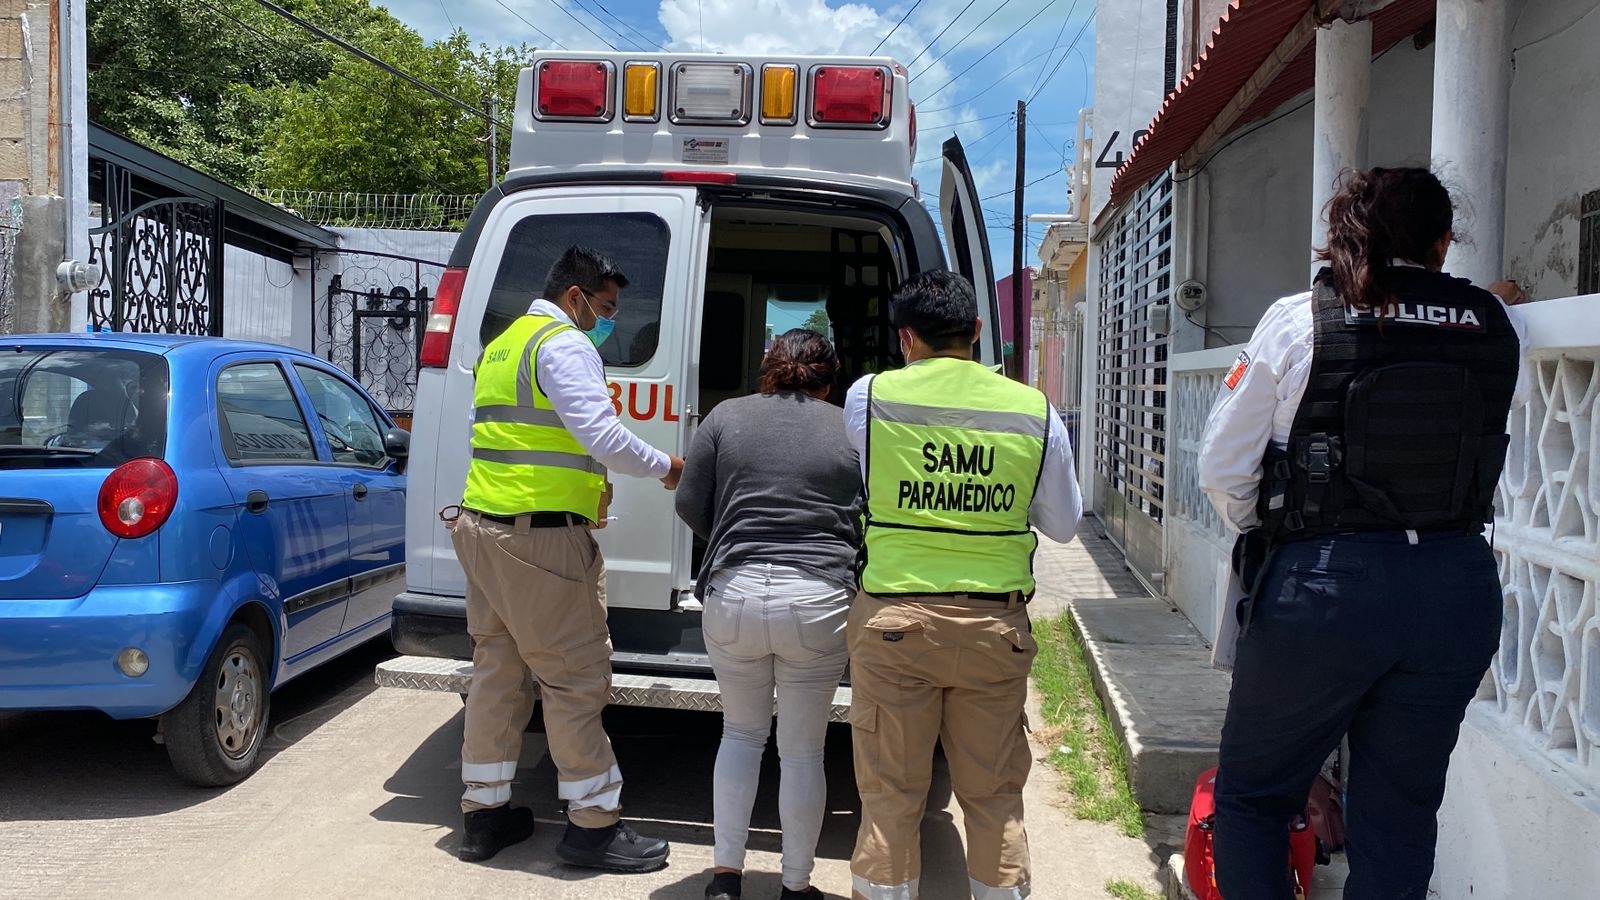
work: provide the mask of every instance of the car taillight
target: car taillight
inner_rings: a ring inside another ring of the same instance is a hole
[[[609,121],[612,116],[612,105],[615,70],[609,61],[598,60],[578,61],[545,61],[537,68],[537,83],[534,114],[541,119],[591,121]]]
[[[681,183],[733,184],[737,182],[736,173],[727,172],[694,171],[680,170],[666,170],[661,173],[661,177],[664,182]]]
[[[124,464],[113,471],[102,484],[98,497],[97,508],[102,523],[108,531],[120,538],[140,538],[153,533],[165,523],[174,509],[178,493],[178,483],[174,472],[163,460],[152,458],[139,458]]]
[[[883,127],[887,125],[887,115],[893,81],[887,68],[875,66],[818,66],[812,71],[810,125],[826,127]]]
[[[448,365],[451,344],[466,272],[464,268],[448,268],[440,278],[436,297],[432,302],[419,356],[419,366],[430,368],[442,368]]]
[[[913,164],[916,160],[917,136],[917,124],[915,108],[914,104],[910,104],[909,109],[908,124],[909,128],[910,154]]]

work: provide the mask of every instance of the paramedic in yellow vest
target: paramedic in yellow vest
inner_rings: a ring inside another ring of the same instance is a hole
[[[525,727],[533,706],[532,680],[538,683],[551,758],[558,772],[558,796],[567,802],[568,825],[556,853],[567,864],[618,871],[650,871],[666,864],[668,843],[641,836],[619,818],[622,777],[600,718],[612,685],[603,560],[590,529],[600,518],[608,470],[629,476],[659,478],[669,490],[676,487],[684,461],[651,447],[622,425],[611,402],[599,348],[610,334],[625,277],[606,257],[591,249],[572,246],[550,269],[542,297],[485,348],[476,368],[470,467],[453,542],[467,577],[467,622],[474,644],[473,679],[466,705],[462,762],[464,833],[458,856],[480,862],[533,834],[532,810],[509,806]]]
[[[861,458],[867,497],[865,559],[848,626],[853,701],[851,717],[862,820],[851,866],[856,900],[917,900],[921,868],[920,831],[932,778],[935,741],[942,741],[955,796],[963,809],[970,888],[975,900],[1020,900],[1030,895],[1029,854],[1023,819],[1022,791],[1032,760],[1023,718],[1028,679],[1036,650],[1026,606],[1036,589],[1031,564],[1039,533],[1059,542],[1073,538],[1082,509],[1066,429],[1043,393],[997,374],[971,358],[981,331],[974,291],[962,276],[937,270],[912,277],[895,296],[890,310],[907,366],[863,379],[852,386],[846,401],[846,428]]]

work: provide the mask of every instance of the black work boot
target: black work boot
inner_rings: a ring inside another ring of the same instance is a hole
[[[535,826],[533,810],[505,805],[466,813],[464,817],[464,833],[458,852],[458,858],[463,861],[478,862],[489,860],[505,848],[525,840],[534,833]]]
[[[742,884],[742,877],[740,873],[727,872],[713,873],[712,879],[705,891],[705,900],[741,900]]]
[[[786,886],[782,888],[780,900],[821,900],[827,896],[819,889],[812,885],[803,890],[793,890]]]
[[[569,822],[564,836],[557,848],[559,858],[570,865],[621,872],[650,872],[665,866],[669,851],[669,844],[664,840],[641,836],[624,822],[601,828],[583,828]]]

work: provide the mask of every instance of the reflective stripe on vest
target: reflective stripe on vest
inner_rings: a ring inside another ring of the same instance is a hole
[[[1037,542],[1027,520],[1043,463],[1051,410],[1045,395],[967,360],[935,358],[875,376],[868,390],[866,565],[861,576],[864,589],[874,594],[935,594],[1034,590],[1031,561]],[[950,398],[959,398],[959,406],[946,405]]]
[[[476,370],[471,454],[463,505],[486,513],[509,516],[532,512],[569,512],[596,520],[605,483],[605,470],[568,431],[535,378],[535,361],[545,341],[573,327],[548,316],[523,315],[485,348]]]

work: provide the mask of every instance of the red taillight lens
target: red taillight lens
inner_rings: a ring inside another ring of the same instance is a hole
[[[910,145],[910,153],[913,164],[916,160],[917,136],[917,123],[914,103],[909,106],[909,114],[908,118]]]
[[[820,66],[813,72],[811,120],[813,124],[832,126],[880,126],[885,124],[891,84],[887,68],[876,67]]]
[[[103,483],[99,493],[97,507],[101,521],[108,531],[120,538],[140,538],[153,533],[165,523],[174,509],[178,493],[178,482],[172,469],[162,459],[142,458],[128,462],[114,470]]]
[[[668,170],[661,173],[663,182],[688,183],[723,184],[734,184],[737,180],[736,174],[732,172],[712,172],[700,171]]]
[[[538,82],[535,111],[540,118],[606,120],[610,118],[612,89],[612,68],[610,63],[603,61],[548,61],[540,64],[538,71]]]
[[[467,269],[451,268],[443,272],[438,285],[437,294],[431,305],[428,319],[419,356],[419,363],[422,367],[441,368],[448,366],[450,348],[465,277]]]

